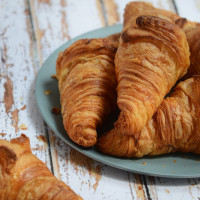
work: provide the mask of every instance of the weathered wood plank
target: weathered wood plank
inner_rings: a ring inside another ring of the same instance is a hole
[[[45,132],[43,122],[37,109],[35,109],[36,105],[34,94],[35,89],[34,84],[37,70],[38,70],[34,57],[34,42],[32,36],[31,30],[30,15],[28,7],[25,0],[11,1],[2,0],[0,3],[0,57],[0,103],[0,138],[7,139],[15,138],[23,133],[27,135],[30,139],[32,149],[34,154],[35,154],[47,164],[49,168],[51,167],[49,153],[47,144],[44,139],[42,142],[40,138],[45,138]]]

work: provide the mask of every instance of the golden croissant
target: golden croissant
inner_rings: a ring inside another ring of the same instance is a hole
[[[61,181],[58,180],[48,169],[44,163],[31,153],[30,145],[29,140],[25,135],[21,135],[19,138],[13,139],[9,142],[5,140],[0,140],[0,199],[3,200],[61,200],[81,200],[82,198],[73,192],[72,189]]]
[[[153,117],[143,129],[133,135],[121,134],[121,127],[117,127],[118,129],[112,130],[99,138],[97,145],[98,149],[104,153],[116,156],[131,157],[141,157],[145,155],[156,155],[179,151],[180,152],[191,152],[195,153],[200,154],[200,85],[200,76],[196,76],[189,79],[179,83],[175,88],[172,94],[164,100]],[[125,125],[121,124],[122,128]]]
[[[191,55],[190,58],[190,66],[187,73],[183,78],[184,79],[185,79],[192,76],[197,74],[200,75],[200,24],[198,23],[192,22],[184,18],[180,18],[176,20],[176,24],[183,29],[187,38]]]
[[[149,15],[159,17],[173,22],[181,28],[184,32],[186,36],[190,51],[191,55],[190,56],[190,65],[188,69],[187,73],[182,80],[183,80],[192,76],[196,74],[200,74],[200,27],[200,23],[192,22],[173,13],[172,12],[161,9],[155,8],[152,4],[144,2],[130,2],[127,6],[126,12],[124,14],[124,26],[126,26],[131,21],[133,13],[138,16],[143,15]]]
[[[177,80],[185,74],[189,65],[189,49],[184,32],[174,23],[176,17],[166,17],[166,15],[161,12],[157,11],[151,15],[148,11],[140,13],[145,15],[138,16],[138,13],[131,12],[133,2],[127,5],[125,12],[124,27],[119,42],[119,46],[116,54],[115,61],[116,75],[118,83],[117,90],[118,95],[117,102],[120,111],[121,111],[117,122],[116,123],[117,131],[124,135],[133,135],[141,130],[152,117],[163,100],[165,96],[175,84]]]
[[[59,83],[60,98],[62,109],[61,109],[64,127],[71,139],[78,144],[87,147],[93,146],[97,140],[97,127],[101,125],[103,121],[113,109],[116,104],[116,81],[114,63],[114,58],[118,43],[118,34],[104,39],[83,39],[76,42],[69,47],[63,52],[59,54],[57,61],[56,70],[57,76]]]

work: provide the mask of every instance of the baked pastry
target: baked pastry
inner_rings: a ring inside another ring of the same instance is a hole
[[[132,18],[133,13],[138,16],[143,15],[148,15],[160,17],[169,21],[173,22],[181,28],[184,32],[186,36],[188,42],[191,55],[190,58],[190,66],[188,69],[187,74],[181,79],[184,80],[196,74],[200,74],[200,68],[199,70],[200,62],[200,24],[195,22],[192,22],[175,14],[175,13],[161,9],[155,8],[152,4],[144,2],[129,2],[131,3],[127,4],[126,10],[124,14],[124,26],[125,26],[130,23],[130,21]]]
[[[9,142],[5,140],[0,140],[0,199],[3,200],[61,200],[81,200],[82,198],[73,192],[71,188],[61,181],[58,180],[48,169],[45,164],[32,154],[30,146],[29,140],[26,136],[22,134],[19,138],[13,139]]]
[[[178,15],[172,12],[154,7],[151,3],[143,2],[139,1],[141,2],[134,1],[136,2],[131,2],[127,4],[125,10],[124,15],[124,19],[123,23],[124,27],[128,25],[129,27],[131,23],[132,20],[133,22],[133,16],[138,17],[143,15],[148,16],[152,16],[161,18],[171,22],[175,23],[176,20],[180,18]]]
[[[188,42],[191,55],[190,56],[190,66],[187,73],[183,78],[184,79],[186,79],[192,76],[193,75],[200,75],[200,23],[192,22],[184,18],[180,18],[176,20],[176,24],[183,30],[186,36]]]
[[[200,76],[195,76],[178,84],[171,95],[164,100],[153,117],[143,129],[133,135],[121,134],[121,127],[119,127],[107,133],[100,138],[99,139],[97,145],[98,149],[104,153],[115,156],[132,157],[141,157],[145,155],[156,155],[179,151],[180,152],[191,152],[195,153],[200,154]],[[123,123],[121,126],[123,127]]]
[[[132,12],[132,5],[135,2],[128,4],[125,10],[124,28],[119,41],[119,46],[115,58],[116,75],[118,83],[117,90],[118,94],[117,103],[121,112],[118,120],[115,125],[117,130],[121,132],[122,135],[133,135],[141,130],[152,117],[163,100],[165,96],[175,84],[177,80],[185,74],[189,65],[189,49],[184,32],[174,23],[174,17],[165,17],[165,19],[159,17],[164,16],[163,11],[156,10],[156,16],[152,16],[148,11],[144,13],[145,15],[138,16],[139,12]]]
[[[115,108],[116,102],[116,81],[114,63],[114,58],[118,43],[119,35],[114,35],[107,38],[95,39],[82,39],[74,43],[63,52],[60,53],[57,60],[56,69],[57,76],[59,83],[60,99],[62,108],[61,111],[62,114],[64,127],[71,139],[78,144],[87,147],[93,146],[97,140],[97,127],[101,125],[106,116]]]

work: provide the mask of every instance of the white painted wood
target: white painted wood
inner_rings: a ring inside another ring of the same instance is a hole
[[[188,19],[192,21],[200,22],[200,1],[198,0],[175,0],[175,1],[179,15]]]
[[[47,164],[50,169],[50,163],[47,143],[40,140],[40,135],[45,136],[45,132],[42,119],[36,107],[36,103],[34,94],[35,88],[35,82],[37,67],[34,58],[34,45],[32,40],[30,22],[30,18],[27,5],[24,0],[12,1],[2,0],[0,3],[0,57],[0,109],[0,138],[9,140],[18,136],[22,133],[26,134],[30,139],[34,155],[35,154]],[[7,111],[5,110],[7,105]]]
[[[197,188],[199,187],[199,183],[198,179],[175,179],[159,178],[155,178],[155,180],[157,195],[159,200],[178,199],[188,200],[191,199],[198,199],[199,195],[200,197],[200,192]]]
[[[82,0],[75,1],[71,0],[65,1],[67,0],[55,1],[40,1],[30,0],[32,16],[33,16],[33,21],[36,33],[37,45],[38,54],[40,55],[40,64],[42,64],[45,59],[58,47],[62,44],[69,40],[69,39],[89,31],[102,27],[104,22],[99,16],[99,12],[101,12],[101,6],[99,1],[92,0],[88,0],[80,1]]]

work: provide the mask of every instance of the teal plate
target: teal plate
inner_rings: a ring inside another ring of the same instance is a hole
[[[57,57],[59,52],[62,51],[77,40],[84,38],[93,38],[104,37],[111,34],[119,32],[123,29],[121,25],[114,26],[98,29],[79,36],[62,45],[62,46],[55,50],[45,62],[41,68],[38,74],[36,82],[36,101],[42,116],[48,125],[55,133],[58,136],[65,142],[73,148],[87,156],[93,158],[93,159],[103,163],[117,168],[136,173],[154,176],[164,177],[179,178],[191,178],[200,177],[200,156],[193,154],[184,154],[178,153],[159,156],[149,157],[145,157],[140,159],[136,158],[131,159],[117,158],[102,154],[93,148],[85,149],[77,145],[70,140],[66,133],[63,126],[62,119],[61,115],[56,115],[51,113],[52,107],[60,107],[59,93],[57,81],[51,78],[51,75],[55,74],[55,65]],[[46,90],[51,90],[51,95],[45,95],[44,92]]]

